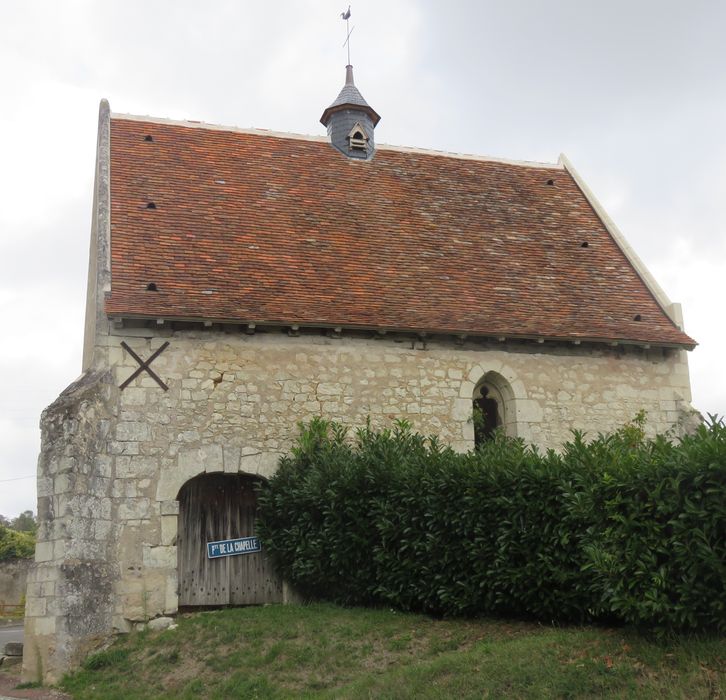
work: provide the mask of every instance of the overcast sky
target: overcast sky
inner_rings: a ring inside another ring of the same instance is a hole
[[[725,327],[726,225],[726,4],[720,0],[474,0],[369,0],[353,4],[351,48],[357,86],[382,119],[376,131],[376,142],[554,163],[565,152],[670,297],[683,304],[687,332],[701,344],[689,355],[695,407],[704,413],[726,414]],[[3,324],[0,363],[0,513],[10,516],[34,507],[39,414],[80,372],[84,305],[98,104],[106,96],[113,111],[322,135],[319,117],[343,85],[345,23],[339,18],[348,0],[281,0],[265,3],[236,0],[1,0],[0,5],[0,308]]]

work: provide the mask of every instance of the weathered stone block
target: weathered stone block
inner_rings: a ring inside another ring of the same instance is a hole
[[[451,415],[452,420],[462,422],[467,422],[472,419],[473,411],[473,404],[471,399],[455,399],[452,406]]]
[[[110,441],[108,448],[108,453],[111,455],[138,455],[140,451],[139,442],[126,442]]]
[[[127,456],[124,455],[116,457],[116,474],[117,478],[141,477],[146,476],[154,476],[158,473],[159,465],[158,458],[139,455],[135,456]]]
[[[205,471],[209,472],[220,471],[224,471],[224,462],[223,449],[222,445],[216,444],[204,445],[192,450],[180,451],[178,458],[179,467],[184,473],[197,474]]]
[[[30,617],[42,617],[46,615],[47,607],[47,602],[45,598],[28,597],[26,601],[26,615]]]
[[[131,478],[127,479],[117,478],[119,479],[114,480],[112,488],[112,496],[115,498],[134,498],[138,496],[137,481]]]
[[[168,546],[163,545],[159,546],[143,546],[143,564],[148,567],[155,568],[176,568],[177,564],[177,550],[175,546]]]
[[[175,624],[173,618],[165,616],[161,616],[163,617],[158,617],[151,620],[147,623],[147,629],[154,631],[162,631],[168,629]]]
[[[461,383],[459,391],[459,397],[464,399],[473,400],[474,392],[476,387],[475,383],[467,380],[462,382]]]
[[[53,541],[47,541],[45,542],[37,542],[35,548],[35,561],[39,563],[44,562],[50,562],[53,558]]]
[[[96,540],[104,542],[108,542],[112,536],[114,525],[113,521],[109,519],[107,520],[96,519],[93,524],[93,535]],[[110,513],[108,517],[110,518]]]
[[[160,503],[160,512],[162,516],[179,515],[179,501],[175,500],[167,500]]]
[[[178,526],[177,521],[179,516],[175,515],[161,515],[161,545],[175,545],[176,541]]]
[[[179,600],[178,595],[178,573],[177,569],[167,571],[165,598],[164,615],[175,615],[178,611],[178,604]]]
[[[113,631],[118,634],[127,634],[131,632],[132,626],[130,622],[121,615],[114,615],[112,624],[113,626]]]
[[[340,383],[320,383],[317,388],[317,394],[320,396],[341,396],[344,392],[344,386]]]
[[[240,467],[241,450],[238,446],[228,445],[223,446],[223,463],[224,471],[230,473],[234,473],[238,472]]]
[[[524,399],[517,401],[517,421],[528,422],[526,423],[540,422],[542,419],[542,407],[538,401]]]
[[[151,513],[151,504],[149,498],[137,498],[133,499],[129,499],[119,504],[116,517],[120,520],[142,519],[150,517]]]
[[[145,423],[139,422],[122,422],[117,424],[116,429],[116,441],[134,441],[139,442],[148,440],[150,436],[149,426]]]
[[[23,646],[24,646],[22,642],[9,642],[5,644],[4,650],[4,654],[9,657],[23,657]]]
[[[33,620],[34,631],[36,635],[47,635],[54,634],[56,630],[56,617],[45,617],[43,618],[37,618]]]
[[[147,393],[145,389],[137,387],[127,387],[122,393],[122,400],[124,405],[131,406],[141,406],[145,405],[147,398]]]

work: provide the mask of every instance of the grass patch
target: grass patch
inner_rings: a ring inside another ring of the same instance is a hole
[[[306,606],[274,606],[233,609],[180,616],[178,629],[127,635],[105,651],[88,658],[81,670],[64,678],[61,687],[75,698],[123,699],[262,698],[438,698],[455,694],[461,698],[503,697],[512,698],[720,698],[726,696],[726,641],[719,639],[675,639],[667,644],[651,642],[632,632],[591,627],[552,628],[529,623],[482,620],[435,620],[424,616],[383,610],[351,609],[321,604]]]
[[[114,647],[114,648],[94,654],[85,659],[82,665],[83,668],[90,671],[95,671],[104,668],[118,666],[122,665],[129,655],[129,650],[121,647]]]

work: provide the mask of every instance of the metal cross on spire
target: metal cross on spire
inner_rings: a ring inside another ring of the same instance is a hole
[[[350,36],[354,28],[350,30],[349,24],[349,20],[351,16],[351,10],[349,5],[347,10],[341,14],[341,18],[346,21],[346,39],[343,45],[345,47],[347,44],[347,53],[348,59],[347,64],[351,66],[350,51]]]

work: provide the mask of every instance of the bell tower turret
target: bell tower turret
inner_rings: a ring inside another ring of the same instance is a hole
[[[372,158],[375,150],[374,133],[375,127],[380,120],[380,116],[370,107],[354,84],[353,69],[352,65],[347,65],[345,84],[335,101],[323,112],[320,121],[327,129],[332,145],[347,157],[366,160]]]

